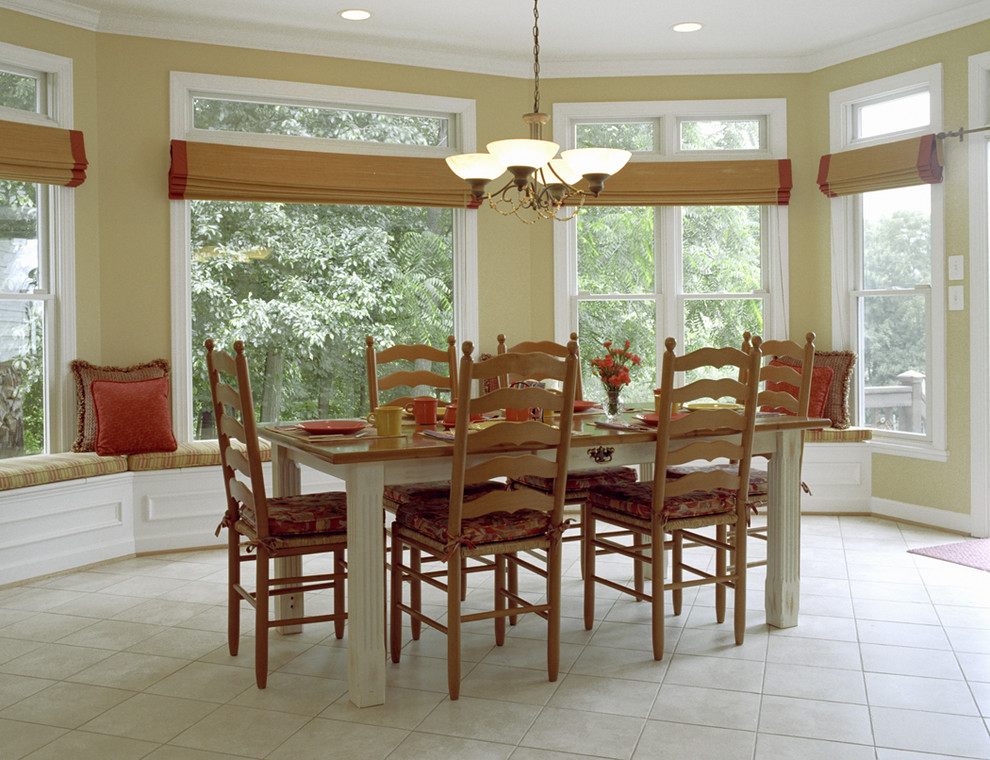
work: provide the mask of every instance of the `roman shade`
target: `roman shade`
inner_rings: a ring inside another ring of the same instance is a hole
[[[942,179],[942,166],[940,144],[934,133],[923,136],[825,155],[821,157],[817,182],[822,192],[829,197],[833,197],[909,186],[927,183],[940,183]]]
[[[450,171],[442,158],[406,157],[290,150],[173,140],[171,144],[171,166],[169,174],[169,198],[174,199],[225,200],[273,202],[418,206],[459,208],[478,207],[466,185]]]
[[[788,205],[792,184],[790,159],[764,159],[755,160],[630,162],[618,173],[607,180],[604,191],[599,197],[586,199],[586,205],[615,206],[749,205]]]
[[[80,185],[86,178],[85,172],[88,165],[85,155],[83,134],[79,131],[18,122],[0,121],[0,179],[74,187]]]

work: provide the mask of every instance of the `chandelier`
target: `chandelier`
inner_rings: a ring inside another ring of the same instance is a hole
[[[559,148],[558,144],[542,138],[542,129],[549,119],[548,115],[540,112],[538,0],[534,0],[534,112],[523,115],[523,120],[529,127],[530,139],[506,139],[487,143],[487,153],[460,154],[447,157],[446,161],[451,170],[470,185],[472,194],[479,202],[487,197],[491,208],[506,216],[514,215],[528,224],[541,219],[564,221],[573,217],[588,197],[598,197],[606,180],[622,168],[632,155],[629,151],[605,148],[582,148],[563,151],[559,158],[554,158]],[[505,186],[493,193],[485,191],[486,185],[507,171],[513,176]],[[576,186],[583,178],[587,183],[587,190]],[[569,207],[567,212],[560,212],[565,204]]]

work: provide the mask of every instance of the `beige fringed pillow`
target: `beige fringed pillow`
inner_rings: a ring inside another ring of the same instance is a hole
[[[848,399],[852,372],[856,359],[856,353],[848,350],[840,351],[816,351],[814,358],[814,367],[830,367],[833,371],[833,379],[826,398],[823,415],[831,420],[832,428],[843,429],[850,427]],[[780,361],[796,366],[800,363],[790,357],[779,357]]]
[[[157,359],[152,361],[127,367],[97,366],[83,360],[75,360],[71,362],[70,367],[76,382],[77,396],[77,416],[78,422],[77,437],[72,447],[73,452],[90,452],[95,450],[97,430],[97,421],[91,385],[94,380],[129,381],[136,381],[167,377],[170,367],[168,360]]]

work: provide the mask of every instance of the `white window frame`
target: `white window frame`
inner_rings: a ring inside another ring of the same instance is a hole
[[[345,152],[366,154],[443,157],[457,153],[474,151],[476,137],[475,100],[364,89],[173,71],[170,75],[170,139],[299,150]],[[225,97],[277,99],[281,102],[317,106],[370,109],[443,116],[451,119],[447,147],[411,146],[290,136],[224,132],[193,128],[193,97]],[[191,288],[190,213],[188,201],[174,200],[170,202],[171,228],[172,364],[173,428],[178,440],[192,440],[192,385]],[[459,340],[478,341],[477,210],[455,209],[453,213],[454,327]]]
[[[970,246],[968,259],[969,271],[970,330],[971,398],[970,408],[974,413],[970,422],[971,438],[971,534],[977,537],[990,537],[990,475],[987,464],[990,459],[990,358],[987,348],[990,343],[990,271],[987,261],[990,250],[990,130],[966,135],[968,143]],[[969,127],[976,128],[990,125],[990,51],[969,57]]]
[[[554,140],[564,149],[575,147],[575,125],[594,121],[613,122],[656,120],[658,150],[653,152],[634,152],[630,162],[667,160],[672,161],[781,159],[787,156],[786,99],[745,99],[736,100],[557,103],[553,107]],[[658,358],[662,348],[660,337],[671,335],[683,346],[684,295],[680,292],[680,207],[658,207],[655,211],[655,290],[648,297],[657,303]],[[762,288],[750,296],[764,299],[764,337],[782,339],[788,332],[788,206],[763,206]],[[578,329],[577,252],[576,220],[554,225],[554,311],[556,340],[565,342],[570,332]],[[765,119],[763,143],[757,150],[722,151],[680,150],[679,125],[684,120],[737,119]],[[731,293],[726,298],[738,298],[749,294]],[[722,295],[714,293],[707,296],[716,299]]]
[[[942,127],[942,74],[941,63],[830,92],[830,151],[835,152],[885,143],[940,131]],[[946,435],[946,401],[944,213],[944,187],[942,183],[931,184],[931,280],[929,318],[928,370],[926,374],[926,432],[924,436],[893,431],[874,430],[870,446],[877,452],[945,462],[948,457]],[[859,263],[856,212],[858,196],[852,195],[831,198],[832,295],[833,339],[835,349],[854,349],[858,344],[857,292],[855,288]],[[926,88],[930,95],[930,123],[921,127],[858,140],[853,129],[856,106],[911,93]],[[850,401],[853,420],[861,420],[862,379],[861,368],[858,363],[855,368]]]
[[[43,360],[46,381],[44,403],[46,453],[67,451],[76,435],[76,392],[69,364],[76,354],[75,313],[75,221],[73,188],[41,185],[41,192],[48,195],[40,200],[47,205],[46,226],[37,230],[41,239],[39,250],[49,254],[38,263],[48,271],[41,288],[23,297],[28,300],[40,300],[45,303]],[[0,107],[0,119],[17,122],[68,129],[73,129],[73,59],[0,42],[0,62],[11,67],[40,74],[46,91],[40,98],[42,113]]]

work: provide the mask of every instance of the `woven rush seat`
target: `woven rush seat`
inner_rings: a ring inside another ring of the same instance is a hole
[[[294,536],[317,533],[337,533],[346,531],[346,495],[342,492],[328,492],[267,499],[269,535],[274,536]],[[240,509],[240,518],[252,531],[257,531],[257,521],[253,509],[245,505]]]
[[[449,498],[450,488],[450,480],[443,480],[420,483],[404,484],[386,484],[384,491],[384,499],[396,508],[411,501],[430,500],[437,498]],[[464,488],[465,497],[468,498],[490,492],[505,489],[505,483],[484,481],[482,482],[466,484]]]
[[[550,515],[545,512],[523,509],[512,513],[496,512],[462,521],[460,539],[467,547],[536,537],[547,534],[550,526]],[[448,539],[449,500],[445,498],[437,498],[402,506],[396,513],[396,522],[441,545],[445,544]]]
[[[614,485],[606,489],[590,489],[588,497],[588,504],[595,508],[606,509],[648,521],[651,517],[653,498],[653,484],[649,482],[634,482]],[[663,499],[661,523],[670,521],[732,512],[736,509],[734,493],[719,490],[710,492],[693,492]]]
[[[608,468],[581,470],[569,472],[566,481],[565,489],[569,496],[575,492],[584,492],[595,486],[613,484],[624,482],[634,482],[636,478],[636,471],[627,467],[612,467]],[[553,478],[549,478],[532,475],[528,475],[517,480],[509,481],[513,484],[520,484],[549,493],[553,490],[554,485]]]

